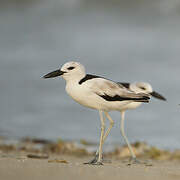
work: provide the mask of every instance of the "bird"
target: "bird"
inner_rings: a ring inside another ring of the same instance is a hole
[[[149,94],[151,96],[160,100],[166,101],[166,98],[159,93],[153,90],[152,86],[149,83],[145,82],[136,82],[132,83],[122,82],[117,82],[120,86],[124,86],[125,87],[129,90],[136,93],[142,93]],[[125,134],[124,128],[125,112],[126,110],[135,109],[141,105],[143,103],[141,102],[133,102],[126,105],[125,105],[123,110],[121,110],[121,126],[120,130],[123,137],[129,149],[131,155],[131,159],[132,163],[141,163],[136,157],[136,156],[130,144],[126,135]],[[142,163],[144,163],[143,161]]]
[[[124,106],[123,107],[121,110],[121,120],[120,131],[128,147],[129,151],[131,155],[130,162],[127,164],[136,164],[134,163],[150,165],[147,161],[144,162],[137,159],[137,158],[125,133],[124,129],[125,111],[132,109],[136,109],[138,107],[143,103],[141,102],[132,102]],[[166,101],[166,98],[159,93],[153,90],[152,86],[149,83],[145,82],[136,82],[132,83],[124,82],[117,82],[117,84],[124,87],[133,92],[138,93],[143,93],[148,94],[151,96],[156,98],[160,100]],[[93,162],[97,161],[98,155],[98,149],[94,158],[94,159],[90,160]]]
[[[149,94],[143,93],[137,93],[130,90],[124,86],[111,80],[105,78],[100,76],[90,74],[86,74],[85,67],[80,63],[75,61],[71,61],[66,63],[59,69],[51,72],[43,76],[44,79],[50,78],[54,78],[60,76],[66,81],[66,89],[65,87],[67,93],[70,97],[81,105],[90,108],[94,109],[99,111],[99,113],[101,124],[101,133],[100,138],[97,158],[93,161],[88,162],[85,164],[103,165],[102,160],[102,151],[103,145],[113,126],[114,122],[108,113],[111,111],[124,111],[124,107],[131,103],[148,103],[150,99]],[[105,121],[104,114],[110,122],[110,124],[108,128],[105,133]]]

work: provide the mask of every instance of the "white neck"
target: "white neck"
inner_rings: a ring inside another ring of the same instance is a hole
[[[74,82],[74,83],[78,82],[83,78],[84,78],[86,74],[81,72],[82,73],[77,73],[77,72],[70,75],[66,74],[68,75],[64,74],[63,77],[66,81],[66,83],[72,82],[70,83]]]

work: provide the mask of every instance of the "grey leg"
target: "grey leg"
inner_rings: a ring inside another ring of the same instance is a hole
[[[104,112],[105,116],[107,117],[110,122],[110,126],[109,127],[105,133],[104,137],[103,138],[103,145],[112,128],[114,124],[114,122],[108,113],[109,112]],[[97,150],[94,158],[90,161],[86,163],[83,164],[93,164],[97,162],[98,161],[99,151],[100,150]],[[109,160],[106,162],[111,162]],[[106,160],[101,160],[104,161]]]
[[[103,140],[105,128],[105,124],[103,114],[103,113],[101,110],[99,111],[101,123],[101,134],[100,139],[99,150],[99,154],[98,158],[97,165],[101,165],[102,163],[102,154],[103,142],[104,144]]]
[[[121,125],[120,130],[123,137],[128,147],[131,154],[132,159],[136,159],[136,157],[130,144],[127,137],[126,136],[124,130],[124,125],[125,115],[125,111],[122,111],[121,114]]]
[[[86,163],[83,164],[86,164],[101,165],[103,165],[102,162],[102,149],[104,141],[103,140],[105,128],[105,120],[103,116],[103,111],[99,110],[100,117],[101,123],[101,134],[100,138],[99,149],[98,149],[94,158],[94,159]]]
[[[137,164],[143,164],[147,166],[152,166],[152,163],[150,163],[147,161],[144,162],[137,159],[135,154],[134,153],[134,152],[128,140],[128,139],[125,134],[124,129],[125,112],[126,111],[122,111],[121,114],[121,126],[120,130],[123,137],[129,149],[131,156],[130,160],[128,164],[128,165]]]
[[[107,117],[110,122],[109,128],[107,130],[103,138],[103,143],[104,143],[111,130],[114,125],[114,122],[108,113],[109,112],[104,112],[106,117]]]

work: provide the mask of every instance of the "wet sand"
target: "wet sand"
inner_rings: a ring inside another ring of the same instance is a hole
[[[29,158],[25,155],[21,155],[9,154],[7,155],[2,155],[0,159],[0,179],[5,180],[19,180],[21,179],[32,180],[36,179],[41,180],[51,180],[55,179],[64,180],[96,180],[100,179],[107,180],[116,180],[114,179],[129,180],[131,179],[136,180],[171,180],[180,180],[180,161],[157,161],[153,160],[153,166],[137,165],[133,165],[129,166],[121,160],[113,159],[111,163],[106,163],[102,166],[90,165],[84,165],[83,162],[86,162],[93,157],[78,157],[67,155],[53,155],[46,159],[35,159]],[[54,161],[55,158],[59,161]]]

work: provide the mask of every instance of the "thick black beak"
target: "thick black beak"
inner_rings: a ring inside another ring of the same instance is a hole
[[[63,75],[65,72],[60,70],[56,70],[56,71],[51,72],[47,74],[44,76],[42,77],[46,79],[47,78],[52,78]]]
[[[154,91],[151,93],[150,93],[152,96],[158,99],[166,101],[166,98],[161,95],[158,93]]]

